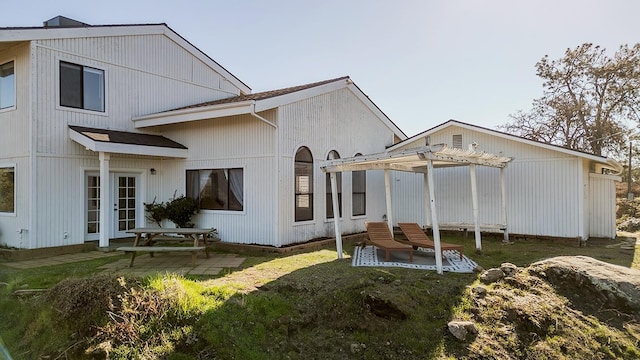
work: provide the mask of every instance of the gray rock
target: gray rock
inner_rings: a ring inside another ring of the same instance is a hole
[[[518,267],[515,265],[511,263],[505,263],[501,264],[500,268],[504,273],[507,276],[512,276],[518,271]]]
[[[482,266],[478,265],[473,269],[473,272],[477,273],[481,273],[485,270],[484,269]]]
[[[481,286],[477,286],[473,288],[472,289],[472,293],[473,293],[475,297],[480,298],[484,297],[486,295],[487,291],[487,289]]]
[[[572,295],[601,300],[604,305],[622,309],[629,309],[640,312],[640,270],[607,263],[585,256],[561,256],[534,263],[529,268],[529,272],[545,279],[560,289]]]
[[[362,343],[353,343],[350,345],[350,349],[352,353],[359,353],[366,349],[366,344]]]
[[[458,339],[464,341],[468,334],[477,334],[477,329],[474,323],[470,321],[452,321],[448,323],[448,328],[451,334]]]
[[[480,276],[480,280],[484,283],[492,283],[497,281],[501,279],[505,276],[505,273],[500,269],[496,268],[492,268],[492,269],[485,270]]]

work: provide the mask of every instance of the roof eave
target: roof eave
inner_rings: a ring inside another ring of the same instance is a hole
[[[609,158],[565,148],[532,140],[509,134],[469,124],[455,120],[449,120],[441,124],[417,134],[407,139],[400,143],[394,145],[387,150],[392,151],[397,150],[408,143],[420,138],[430,135],[451,126],[458,126],[469,130],[476,131],[502,138],[519,142],[575,156],[580,157],[605,164],[608,164],[609,160],[614,160]]]
[[[212,119],[222,117],[246,114],[251,113],[255,101],[251,100],[234,103],[229,103],[199,107],[189,108],[158,113],[132,118],[135,128],[142,128],[154,126],[167,125],[201,120]]]
[[[96,141],[72,129],[69,129],[69,135],[72,140],[83,146],[88,150],[96,152],[115,153],[120,154],[139,155],[165,157],[178,158],[184,158],[188,157],[188,149],[184,149],[164,147],[143,145],[112,143]]]

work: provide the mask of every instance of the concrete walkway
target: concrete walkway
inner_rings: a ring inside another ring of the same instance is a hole
[[[185,275],[217,275],[225,268],[239,267],[246,259],[233,254],[224,254],[210,253],[208,260],[203,254],[198,256],[195,267],[192,263],[191,254],[177,253],[155,253],[153,259],[147,254],[137,255],[133,267],[129,268],[130,256],[124,256],[123,252],[113,252],[91,251],[82,253],[60,255],[47,258],[21,261],[0,263],[0,265],[17,269],[30,269],[42,267],[66,264],[111,257],[122,257],[97,268],[103,273],[110,273],[143,276],[161,273],[173,273]]]

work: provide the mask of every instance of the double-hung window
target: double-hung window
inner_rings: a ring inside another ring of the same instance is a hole
[[[330,177],[331,175],[330,173],[326,173],[326,212],[326,219],[334,219],[333,200]],[[336,178],[337,188],[337,195],[338,201],[339,217],[342,217],[342,173],[339,172],[335,174]],[[339,154],[335,151],[331,151],[328,156],[327,160],[339,159],[340,158]]]
[[[10,108],[15,106],[15,76],[14,61],[11,61],[0,65],[0,109]]]
[[[15,167],[0,167],[0,213],[15,213]]]
[[[243,211],[244,205],[243,168],[232,168],[230,169],[222,169],[186,170],[186,189],[187,197],[195,199],[198,203],[200,209],[211,210]]]
[[[306,147],[300,147],[296,153],[294,162],[295,170],[294,178],[295,188],[294,192],[295,202],[295,222],[313,220],[314,217],[313,210],[314,205],[313,200],[313,187],[314,183],[313,176],[313,159],[311,151]]]
[[[105,97],[104,70],[97,69],[89,67],[61,61],[60,64],[60,106],[103,112],[105,111]]]
[[[366,170],[361,170],[359,171],[352,171],[352,216],[359,216],[366,215]],[[360,156],[363,155],[359,153],[355,156]]]

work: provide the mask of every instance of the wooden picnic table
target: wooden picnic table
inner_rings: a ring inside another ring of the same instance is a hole
[[[204,250],[207,258],[210,258],[208,247],[208,237],[216,231],[214,228],[134,228],[125,232],[135,234],[135,238],[133,246],[129,247],[120,247],[116,249],[127,253],[131,253],[130,267],[132,268],[137,252],[149,252],[151,257],[153,257],[154,252],[185,251],[192,252],[192,262],[195,266],[195,261],[197,252]],[[159,247],[153,245],[159,240],[168,241],[192,241],[192,246],[187,247],[181,246],[173,246]],[[199,244],[202,240],[202,245]]]

